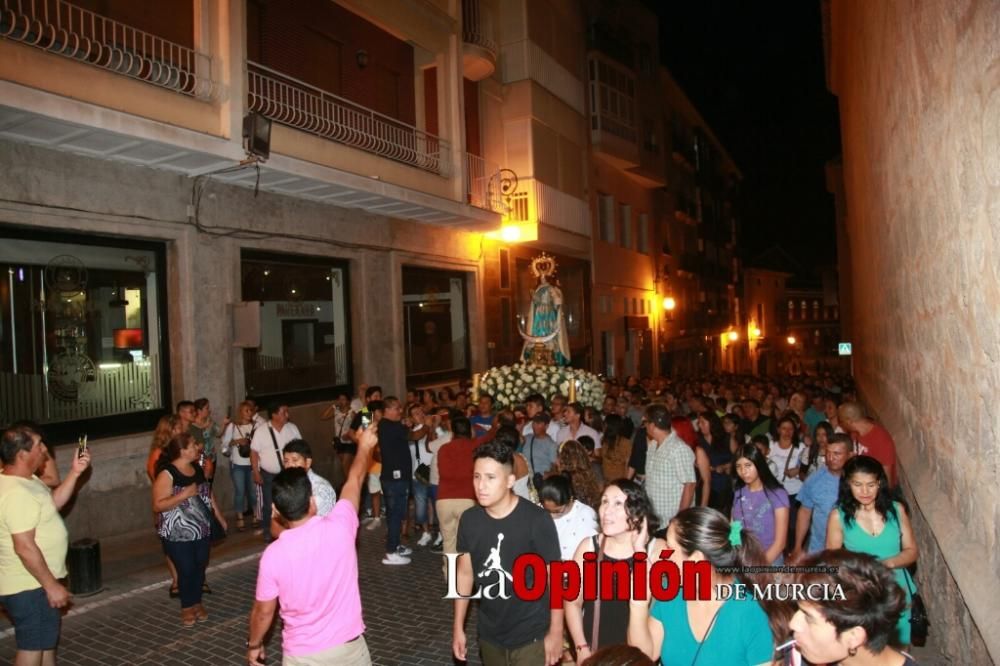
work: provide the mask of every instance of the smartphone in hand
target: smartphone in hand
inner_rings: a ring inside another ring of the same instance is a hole
[[[78,449],[77,454],[78,458],[83,456],[83,455],[87,450],[87,441],[88,435],[79,436],[78,441]]]

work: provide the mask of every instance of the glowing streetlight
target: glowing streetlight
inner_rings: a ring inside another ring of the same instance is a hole
[[[665,311],[669,312],[673,311],[676,307],[676,302],[674,298],[670,296],[666,296],[663,300],[662,306]]]
[[[789,335],[786,339],[788,344],[792,346],[796,345],[796,339],[794,335]]]
[[[756,327],[752,329],[752,333],[755,338],[760,338],[762,333],[760,327]]]
[[[728,334],[728,338],[730,342],[734,342],[738,341],[739,337],[739,335],[737,331],[730,331]]]

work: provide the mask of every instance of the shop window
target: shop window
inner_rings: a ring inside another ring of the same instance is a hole
[[[244,251],[242,257],[242,300],[260,303],[260,347],[244,350],[245,393],[265,402],[280,398],[291,403],[304,403],[331,396],[351,383],[351,366],[347,262],[323,258],[315,258]]]
[[[36,233],[0,226],[0,423],[26,419],[45,424],[46,435],[52,442],[73,440],[85,432],[91,437],[149,430],[169,406],[169,379],[166,340],[166,306],[164,244],[85,236]]]
[[[468,375],[469,342],[466,297],[466,278],[465,273],[404,266],[402,277],[404,338],[408,386],[417,386],[437,381],[455,379]]]

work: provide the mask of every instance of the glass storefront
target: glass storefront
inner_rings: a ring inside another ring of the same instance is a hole
[[[243,251],[241,266],[242,300],[260,302],[260,347],[244,350],[245,393],[258,399],[273,399],[280,396],[292,402],[308,402],[322,398],[339,388],[347,387],[351,381],[351,360],[347,297],[348,291],[346,262],[331,259],[303,257]]]
[[[45,424],[64,424],[66,432],[74,428],[93,434],[147,429],[168,405],[165,338],[164,248],[163,244],[85,236],[47,234],[0,226],[0,422],[28,419]],[[140,417],[122,420],[119,415],[131,415]]]
[[[466,300],[466,278],[464,273],[403,266],[402,278],[403,290],[403,318],[408,386],[421,386],[429,383],[460,378],[468,375],[468,324]]]

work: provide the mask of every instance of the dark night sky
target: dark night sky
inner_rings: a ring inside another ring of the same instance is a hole
[[[832,197],[825,189],[824,163],[841,152],[836,98],[825,88],[822,31],[819,0],[784,0],[765,2],[650,0],[647,4],[659,15],[662,60],[743,172],[744,215],[742,243],[746,260],[777,242],[792,253],[804,268],[835,262],[834,206]]]

